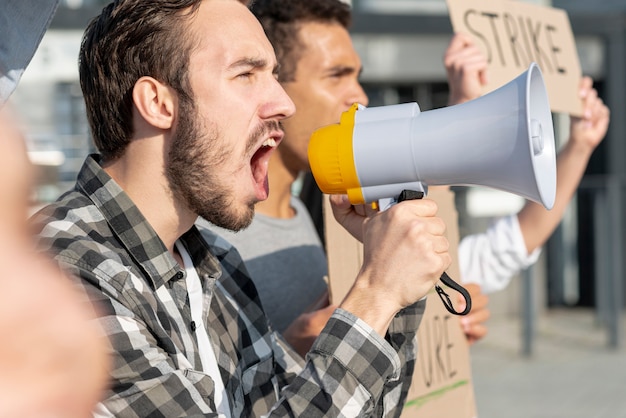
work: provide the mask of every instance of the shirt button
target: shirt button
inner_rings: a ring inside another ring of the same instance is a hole
[[[175,278],[180,280],[181,279],[183,278],[183,272],[179,271],[178,271],[175,276]]]

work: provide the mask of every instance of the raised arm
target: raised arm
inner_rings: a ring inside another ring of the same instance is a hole
[[[557,184],[555,204],[551,211],[529,200],[518,214],[497,219],[485,233],[469,235],[463,238],[459,247],[459,256],[463,281],[481,284],[487,293],[505,288],[513,276],[536,260],[538,250],[546,241],[558,225],[581,180],[590,157],[593,152],[605,136],[610,118],[609,110],[598,97],[590,78],[584,76],[580,85],[580,94],[584,104],[584,113],[582,117],[571,117],[570,139],[561,149],[557,157]]]
[[[584,113],[582,117],[571,117],[571,123],[569,140],[560,151],[557,158],[557,179],[556,200],[553,208],[548,211],[541,205],[528,201],[517,216],[528,254],[532,252],[543,245],[558,225],[582,178],[589,160],[593,152],[606,135],[610,118],[610,111],[604,104],[593,87],[591,78],[585,76],[580,82],[580,96],[584,103]]]

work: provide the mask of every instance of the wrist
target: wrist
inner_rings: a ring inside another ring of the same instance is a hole
[[[563,147],[561,153],[568,152],[571,156],[575,156],[580,159],[584,160],[585,164],[587,160],[588,160],[596,147],[584,141],[577,141],[570,137],[570,139]]]
[[[358,317],[365,322],[371,327],[380,335],[384,337],[394,316],[402,309],[389,301],[393,300],[382,292],[370,287],[365,287],[359,284],[357,279],[357,281],[339,306],[341,308],[349,312]]]

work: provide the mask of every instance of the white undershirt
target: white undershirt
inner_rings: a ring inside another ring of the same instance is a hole
[[[216,357],[208,336],[202,313],[203,303],[203,294],[200,279],[193,265],[191,258],[183,245],[177,241],[175,244],[182,258],[186,274],[186,279],[187,289],[189,296],[192,320],[196,325],[195,333],[197,338],[199,353],[204,371],[213,379],[215,387],[215,403],[218,414],[230,417],[230,409],[226,392],[219,370]]]

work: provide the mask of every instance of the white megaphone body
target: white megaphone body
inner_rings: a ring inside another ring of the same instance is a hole
[[[539,68],[534,62],[526,72],[502,87],[477,99],[462,104],[424,112],[414,103],[367,108],[357,104],[342,114],[340,123],[318,129],[312,135],[308,151],[312,172],[320,189],[326,194],[347,194],[353,204],[372,203],[382,199],[397,198],[403,190],[427,191],[428,185],[468,185],[485,186],[515,194],[539,203],[549,209],[553,207],[556,190],[556,157],[553,125],[546,88]]]

